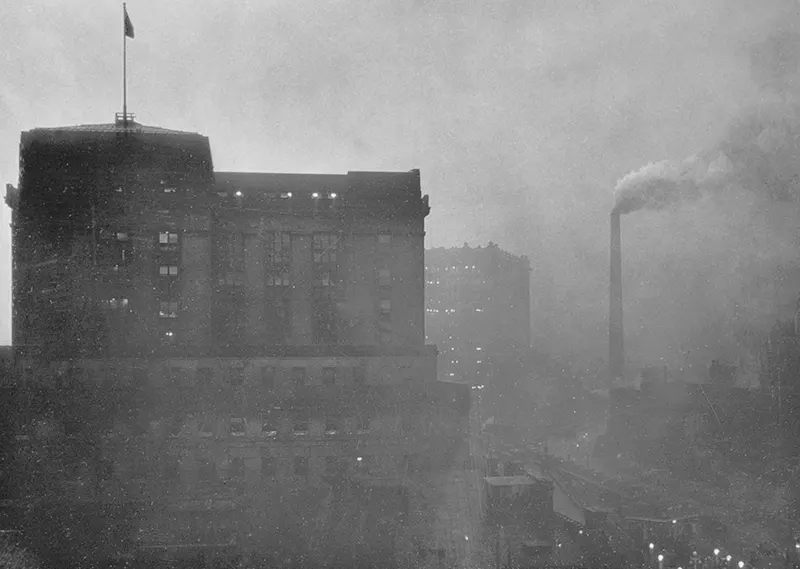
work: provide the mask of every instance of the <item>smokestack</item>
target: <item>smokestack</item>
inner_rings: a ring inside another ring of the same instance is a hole
[[[619,212],[612,212],[610,216],[610,284],[609,339],[609,376],[610,384],[624,376],[623,313],[622,298],[621,242],[621,216]]]

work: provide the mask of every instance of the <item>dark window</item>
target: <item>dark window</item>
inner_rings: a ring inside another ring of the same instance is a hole
[[[358,366],[353,368],[353,381],[354,385],[359,386],[364,386],[367,384],[366,369],[362,366]]]
[[[347,472],[347,463],[346,459],[339,457],[330,457],[326,457],[326,473],[330,475],[341,475]]]
[[[299,436],[303,436],[308,434],[309,430],[309,423],[307,419],[303,418],[295,418],[293,422],[293,431],[294,435]]]
[[[245,250],[244,235],[239,233],[219,234],[216,239],[217,263],[217,285],[220,287],[238,287],[243,284],[245,259]]]
[[[325,427],[325,435],[329,436],[333,436],[339,433],[340,428],[339,423],[336,419],[330,418],[326,420]]]
[[[242,418],[230,418],[229,431],[232,436],[244,436],[246,433],[246,421]]]
[[[267,250],[266,277],[266,282],[267,286],[289,286],[291,282],[291,234],[284,232],[270,233],[265,235]]]
[[[212,419],[207,419],[200,422],[199,428],[199,432],[201,436],[208,437],[213,436],[214,432],[215,425],[215,421]]]
[[[292,368],[291,377],[293,383],[297,385],[305,384],[306,378],[306,368],[297,366]]]
[[[386,246],[391,245],[392,237],[390,233],[380,233],[378,236],[378,244]]]
[[[339,238],[337,235],[330,233],[315,233],[313,236],[313,242],[314,264],[327,264],[336,263],[338,258]]]
[[[180,479],[180,461],[178,456],[172,455],[167,455],[162,466],[164,478],[169,481],[175,481]]]
[[[261,435],[264,437],[268,437],[271,438],[277,436],[278,432],[278,423],[276,419],[271,417],[265,417],[262,421]]]
[[[264,387],[268,389],[272,389],[275,387],[276,375],[276,368],[273,366],[264,366],[261,371],[262,375],[262,383]]]
[[[230,384],[234,387],[239,387],[243,386],[245,373],[244,372],[244,368],[240,367],[234,367],[229,370],[229,378]]]
[[[228,474],[229,478],[236,480],[243,480],[245,475],[245,467],[243,459],[239,457],[233,457],[229,459],[228,468]]]
[[[309,463],[307,457],[295,457],[294,462],[294,475],[300,477],[307,477],[309,473]]]
[[[196,380],[198,387],[202,387],[210,384],[213,378],[213,374],[211,368],[206,367],[202,367],[197,369],[196,376]]]
[[[356,431],[359,433],[364,433],[369,432],[370,428],[370,419],[365,416],[358,416],[356,422]]]
[[[273,458],[268,456],[261,456],[261,473],[262,477],[266,478],[270,478],[274,477],[275,473],[275,462]]]
[[[211,482],[216,481],[217,477],[216,465],[212,459],[206,458],[200,458],[198,461],[198,477],[201,482]]]
[[[383,287],[387,287],[391,286],[391,274],[389,268],[380,268],[378,271],[378,278],[379,286]]]
[[[324,367],[322,370],[322,381],[323,385],[335,385],[336,381],[336,367]]]

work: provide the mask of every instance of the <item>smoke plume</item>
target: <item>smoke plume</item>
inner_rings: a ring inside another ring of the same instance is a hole
[[[626,340],[633,358],[650,362],[667,357],[673,364],[705,367],[712,357],[740,364],[744,353],[754,351],[778,318],[786,318],[799,295],[800,257],[797,251],[800,235],[800,151],[800,106],[784,100],[750,109],[730,124],[721,140],[706,152],[679,162],[667,161],[648,165],[623,177],[617,184],[615,210],[621,214],[642,212],[627,226],[625,244],[626,318],[637,320],[627,329],[632,337]]]

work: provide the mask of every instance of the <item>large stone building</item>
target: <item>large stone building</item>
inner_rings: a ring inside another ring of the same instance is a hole
[[[8,187],[7,201],[13,210],[13,335],[17,401],[13,447],[17,474],[4,512],[38,550],[57,559],[143,557],[267,560],[276,565],[329,566],[367,562],[388,566],[463,561],[466,531],[449,511],[446,487],[465,462],[469,392],[438,381],[436,347],[425,344],[423,235],[429,200],[421,194],[419,172],[351,172],[343,176],[214,172],[208,137],[151,127],[118,117],[114,124],[38,129],[21,134],[19,188]]]

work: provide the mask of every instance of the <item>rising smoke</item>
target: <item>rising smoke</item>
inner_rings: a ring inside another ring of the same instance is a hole
[[[730,125],[721,141],[707,151],[679,162],[669,161],[650,164],[621,178],[616,186],[614,211],[623,214],[642,212],[630,225],[633,235],[623,243],[627,262],[636,266],[626,267],[627,297],[638,321],[630,332],[635,335],[630,350],[649,360],[671,352],[671,364],[703,366],[712,358],[722,358],[741,366],[741,355],[755,351],[778,317],[786,319],[800,292],[800,250],[800,105],[783,97],[777,102],[750,109]]]

